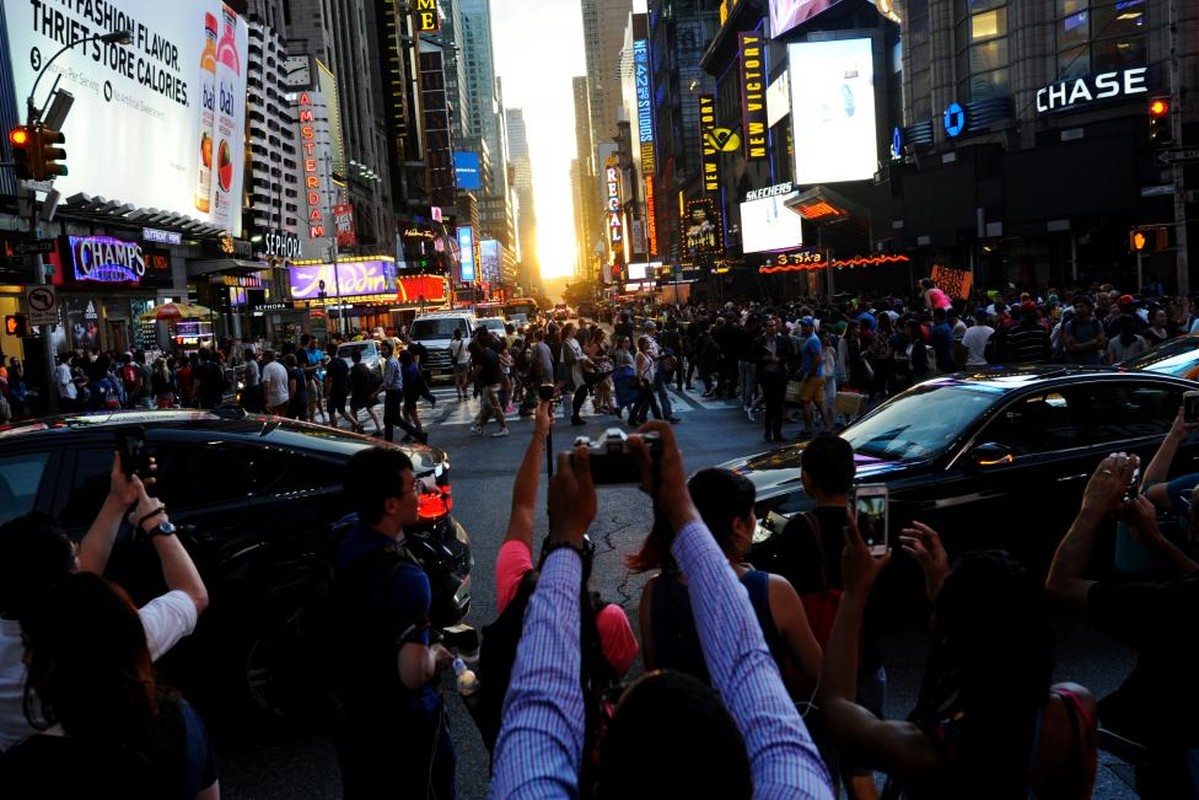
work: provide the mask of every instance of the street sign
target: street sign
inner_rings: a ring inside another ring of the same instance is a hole
[[[1157,154],[1157,159],[1159,163],[1167,165],[1178,163],[1186,163],[1199,161],[1199,147],[1190,147],[1192,148],[1176,149],[1163,151]]]
[[[58,242],[54,239],[39,239],[37,240],[17,242],[13,245],[13,251],[18,254],[22,255],[31,254],[47,254],[55,252]]]
[[[29,286],[26,291],[26,305],[29,311],[30,324],[35,326],[50,325],[57,325],[59,321],[59,314],[56,291],[52,285]]]

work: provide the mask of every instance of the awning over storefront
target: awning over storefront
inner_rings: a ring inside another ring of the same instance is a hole
[[[216,274],[247,275],[270,269],[270,265],[262,261],[245,260],[233,258],[220,259],[192,260],[188,262],[188,274],[193,277]]]
[[[98,196],[78,193],[68,198],[58,209],[58,214],[86,220],[102,225],[140,227],[147,227],[177,232],[192,238],[219,238],[227,233],[220,227],[193,219],[182,214],[154,209],[137,208],[129,204],[124,204]]]
[[[792,211],[799,214],[807,221],[818,224],[828,224],[846,221],[852,219],[869,220],[869,210],[865,207],[824,185],[817,185],[785,201],[784,205]]]

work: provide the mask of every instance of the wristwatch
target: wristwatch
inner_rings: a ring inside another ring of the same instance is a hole
[[[177,528],[173,523],[164,520],[150,529],[143,531],[147,538],[151,539],[158,536],[175,536]]]
[[[540,565],[544,563],[549,554],[558,549],[570,549],[578,553],[585,567],[589,567],[594,554],[594,543],[586,535],[578,545],[567,540],[554,540],[547,536],[543,543],[540,559]]]

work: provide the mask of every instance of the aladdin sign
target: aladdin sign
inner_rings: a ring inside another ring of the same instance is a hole
[[[358,262],[344,262],[304,266],[294,266],[290,268],[291,297],[296,300],[317,299],[320,295],[323,286],[330,296],[349,296],[394,294],[396,290],[394,263],[389,261],[373,260]]]
[[[104,236],[92,236],[86,237],[68,236],[69,247],[74,267],[75,280],[111,283],[138,282],[146,272],[145,260],[139,244]]]
[[[1079,108],[1093,102],[1148,93],[1146,84],[1148,67],[1137,67],[1116,71],[1106,72],[1055,83],[1038,90],[1036,94],[1036,109],[1039,114]]]

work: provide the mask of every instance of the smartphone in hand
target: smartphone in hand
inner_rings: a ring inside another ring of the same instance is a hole
[[[142,479],[149,474],[150,456],[146,442],[145,431],[141,426],[126,426],[118,429],[116,433],[117,443],[117,449],[121,462],[121,467],[126,476],[138,475]]]
[[[863,484],[856,487],[854,503],[856,520],[859,533],[872,555],[879,556],[886,555],[888,548],[888,487],[882,484]]]

